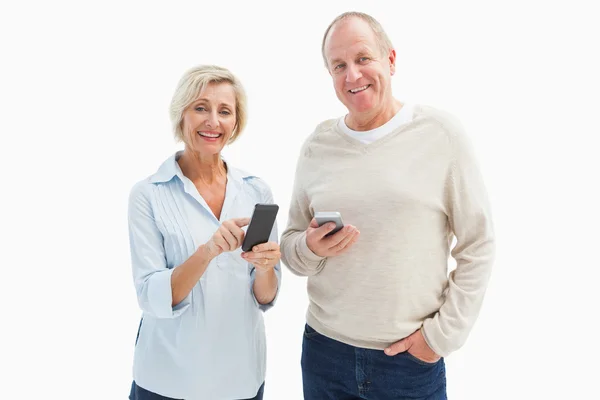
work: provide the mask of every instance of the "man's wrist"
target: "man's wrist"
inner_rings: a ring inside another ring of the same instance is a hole
[[[297,242],[297,246],[298,252],[300,256],[304,261],[313,262],[319,262],[325,258],[324,256],[321,256],[316,253],[309,247],[306,233],[301,237],[299,242]]]

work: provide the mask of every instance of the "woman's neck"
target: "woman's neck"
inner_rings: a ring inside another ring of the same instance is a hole
[[[178,163],[184,175],[195,183],[202,183],[208,185],[210,185],[218,181],[222,181],[227,175],[227,169],[223,160],[221,159],[220,154],[209,155],[207,156],[196,153],[186,148],[178,160]]]

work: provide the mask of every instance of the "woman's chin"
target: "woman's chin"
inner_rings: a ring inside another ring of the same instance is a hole
[[[213,143],[194,143],[193,150],[195,153],[206,156],[216,155],[220,154],[224,146],[223,142],[215,142]]]

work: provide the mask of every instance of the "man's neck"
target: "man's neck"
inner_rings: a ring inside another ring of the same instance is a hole
[[[381,108],[377,110],[371,110],[365,113],[355,114],[350,113],[345,117],[345,122],[349,129],[356,131],[367,131],[375,129],[383,125],[392,119],[398,112],[402,108],[403,104],[399,101],[393,98]]]

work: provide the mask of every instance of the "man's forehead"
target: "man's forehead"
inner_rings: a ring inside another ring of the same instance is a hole
[[[350,56],[363,55],[367,55],[372,53],[375,45],[372,41],[365,38],[357,38],[357,40],[351,43],[344,43],[326,48],[326,55],[329,60],[334,59],[342,57]]]
[[[353,52],[364,51],[369,51],[377,45],[374,33],[366,22],[356,18],[346,21],[340,21],[333,26],[325,42],[325,51],[330,59],[335,53],[353,51]]]

